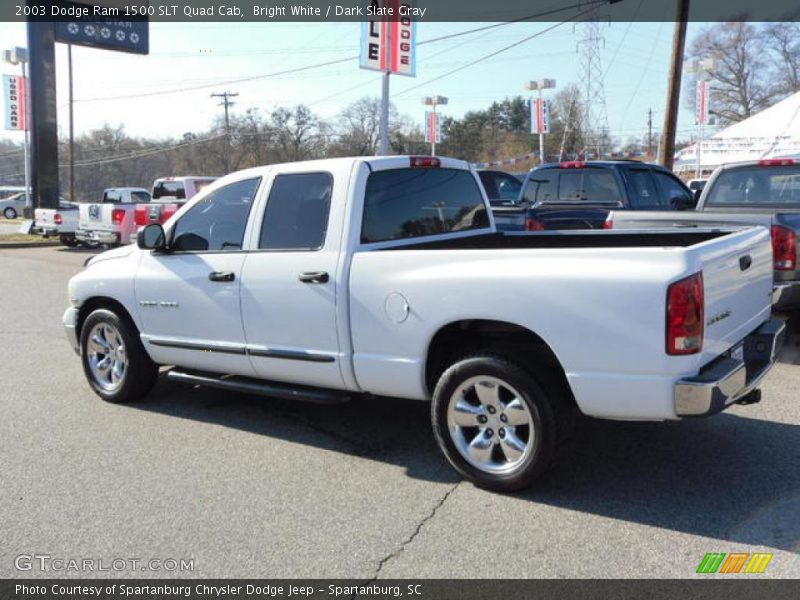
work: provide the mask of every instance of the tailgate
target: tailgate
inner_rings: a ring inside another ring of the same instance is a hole
[[[772,269],[772,253],[769,230],[758,226],[736,232],[693,246],[689,250],[703,274],[705,305],[705,317],[703,354],[710,360],[733,347],[767,318],[771,310],[773,280]]]
[[[53,209],[35,209],[34,214],[34,224],[37,226],[54,226],[54,221],[53,217],[55,212]]]
[[[79,209],[79,228],[83,230],[96,231],[114,231],[115,227],[112,223],[112,211],[121,206],[117,204],[110,204],[90,203],[85,205],[81,205]]]
[[[491,208],[494,218],[496,228],[498,231],[509,230],[519,231],[525,229],[525,218],[527,211],[527,207],[511,206],[492,206]]]

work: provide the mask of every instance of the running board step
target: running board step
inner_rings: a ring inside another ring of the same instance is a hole
[[[173,381],[193,385],[203,386],[244,393],[259,395],[288,400],[293,400],[318,404],[341,404],[350,400],[350,396],[346,392],[303,386],[293,386],[286,384],[265,381],[246,377],[198,372],[183,371],[173,368],[167,372],[167,378]]]

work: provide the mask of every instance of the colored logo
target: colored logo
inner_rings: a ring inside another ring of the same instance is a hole
[[[759,574],[764,572],[767,566],[773,557],[773,553],[706,553],[696,570],[697,573],[708,574],[736,574],[740,573],[751,574]]]

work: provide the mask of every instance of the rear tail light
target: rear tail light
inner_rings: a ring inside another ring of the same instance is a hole
[[[603,224],[603,229],[608,230],[613,229],[613,213],[609,213]]]
[[[439,159],[435,157],[427,156],[411,156],[410,159],[410,166],[413,168],[438,168],[441,164]]]
[[[704,329],[704,290],[702,273],[698,272],[691,276],[671,284],[668,289],[667,296],[666,319],[666,353],[670,355],[685,355],[698,353],[702,350]]]
[[[545,229],[542,222],[534,218],[526,218],[525,223],[525,231],[542,231]]]
[[[585,167],[585,162],[581,161],[568,161],[559,163],[559,168],[581,168]]]
[[[125,209],[114,209],[112,212],[112,222],[114,225],[118,225],[122,223],[124,219],[125,215]]]
[[[148,218],[147,205],[143,204],[140,204],[135,207],[134,215],[134,219],[135,225],[140,226],[145,226],[148,222]]]
[[[53,218],[54,222],[54,224],[59,225],[63,224],[63,218],[59,213],[55,213]]]
[[[774,270],[785,271],[792,271],[796,269],[797,263],[797,235],[792,229],[778,225],[774,225],[771,229]]]
[[[796,164],[795,159],[763,159],[758,161],[758,166],[792,166]]]
[[[174,203],[169,203],[171,204],[166,204],[161,207],[161,210],[159,222],[162,224],[168,220],[178,209],[178,205]]]

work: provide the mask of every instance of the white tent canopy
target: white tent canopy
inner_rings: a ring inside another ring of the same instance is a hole
[[[800,154],[800,91],[760,112],[719,132],[713,136],[703,141],[700,154],[701,166],[703,170],[711,170],[722,164],[773,157]],[[695,170],[697,163],[697,143],[676,153],[674,167],[676,171]]]

